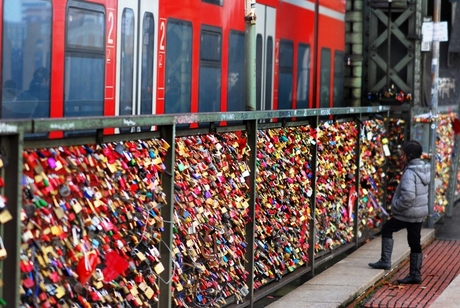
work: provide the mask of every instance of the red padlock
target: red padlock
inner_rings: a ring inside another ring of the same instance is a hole
[[[32,288],[35,284],[34,280],[30,277],[25,278],[22,282],[23,286],[28,289]]]
[[[96,251],[94,250],[93,250],[89,252],[84,252],[84,256],[80,259],[76,269],[76,273],[78,274],[78,279],[80,283],[85,284],[89,279],[95,270],[97,265],[100,263],[99,257]]]
[[[41,308],[51,308],[51,304],[47,301],[46,301],[42,303]]]
[[[20,269],[22,273],[28,273],[32,271],[33,269],[33,263],[27,260],[28,261],[21,261],[20,264]]]
[[[46,300],[48,296],[46,292],[41,292],[43,293],[40,293],[38,297],[41,302],[46,301]]]
[[[144,283],[144,278],[142,274],[137,274],[134,279],[134,281],[138,284],[142,283],[143,281]]]
[[[127,269],[129,265],[127,261],[121,256],[116,252],[112,250],[113,251],[108,251],[105,255],[105,263],[106,267],[102,270],[104,277],[104,282],[107,283],[111,281],[117,277]]]

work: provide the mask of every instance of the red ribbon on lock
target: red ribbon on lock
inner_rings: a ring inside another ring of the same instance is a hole
[[[93,273],[95,271],[96,267],[100,262],[99,256],[95,250],[93,250],[89,252],[84,251],[84,256],[80,259],[76,269],[76,273],[78,274],[78,279],[80,283],[85,284],[89,279]]]

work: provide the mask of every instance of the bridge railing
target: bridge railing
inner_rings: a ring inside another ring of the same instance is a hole
[[[275,289],[306,275],[313,275],[319,266],[347,250],[354,249],[378,232],[388,213],[392,189],[397,183],[401,170],[398,164],[398,146],[408,138],[411,120],[404,111],[391,107],[344,108],[118,117],[105,117],[4,121],[0,123],[3,188],[2,237],[7,256],[2,262],[2,279],[7,282],[1,289],[2,299],[16,307],[26,303],[78,302],[81,306],[101,301],[127,302],[131,305],[146,303],[153,307],[172,307],[188,305],[226,305],[247,306]],[[51,131],[94,132],[61,139],[39,139]],[[115,129],[137,131],[127,134],[105,135],[104,129]]]

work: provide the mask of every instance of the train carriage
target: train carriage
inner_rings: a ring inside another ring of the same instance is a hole
[[[67,0],[1,0],[0,11],[3,20],[0,25],[2,100],[1,117],[5,119],[14,118],[70,117],[228,111],[245,111],[246,94],[244,1],[211,0],[179,1],[157,0],[153,1],[103,0],[87,1]],[[296,0],[277,1],[265,0],[257,2],[256,73],[256,108],[260,110],[327,107],[341,106],[343,101],[344,25],[345,1],[321,0],[314,1]]]

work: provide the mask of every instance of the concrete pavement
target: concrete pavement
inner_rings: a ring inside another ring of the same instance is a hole
[[[454,307],[451,305],[460,305],[460,292],[459,294],[460,286],[460,276],[457,276],[449,285],[440,296],[436,299],[432,305],[430,305],[430,308],[441,308]]]
[[[380,257],[381,245],[381,237],[377,238],[365,244],[345,258],[287,294],[276,301],[265,307],[270,308],[328,308],[345,307],[384,277],[390,271],[371,269],[367,263],[378,261]],[[392,270],[396,267],[408,257],[410,252],[406,237],[406,230],[402,230],[394,234],[394,247],[392,257]],[[429,242],[434,239],[435,229],[428,229],[422,229],[422,245]]]

